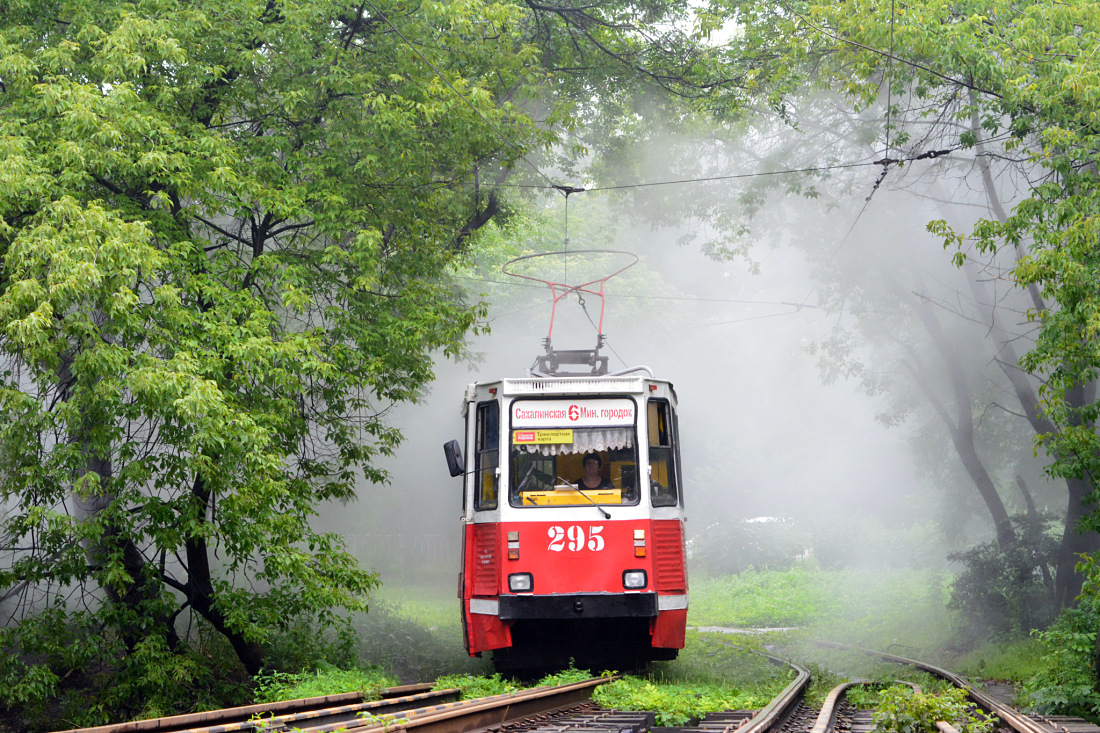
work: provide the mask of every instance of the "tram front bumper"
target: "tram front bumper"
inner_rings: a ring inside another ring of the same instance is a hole
[[[499,618],[503,621],[533,619],[619,618],[629,617],[642,618],[652,618],[658,615],[657,593],[604,593],[541,595],[514,595],[504,594],[499,597]]]

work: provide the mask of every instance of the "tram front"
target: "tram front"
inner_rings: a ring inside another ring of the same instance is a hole
[[[675,393],[669,382],[639,377],[528,378],[471,385],[466,398],[466,449],[474,464],[465,474],[463,565],[461,583],[466,647],[473,656],[492,649],[494,663],[501,670],[558,668],[573,662],[582,667],[635,668],[655,659],[672,659],[684,644],[687,604],[687,585],[683,545],[683,508],[678,455]]]

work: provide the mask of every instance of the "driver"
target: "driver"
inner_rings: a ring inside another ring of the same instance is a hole
[[[602,466],[602,460],[598,454],[594,453],[589,453],[583,458],[584,475],[578,480],[577,485],[579,491],[589,490],[614,489],[612,482],[608,479],[604,478],[600,475],[600,470]]]

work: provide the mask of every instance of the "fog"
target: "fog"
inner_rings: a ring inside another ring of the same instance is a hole
[[[924,484],[912,462],[905,428],[888,429],[875,419],[879,404],[850,382],[823,384],[815,358],[806,346],[827,336],[837,316],[811,306],[797,308],[783,303],[813,303],[813,287],[805,260],[790,247],[762,253],[756,276],[739,263],[716,263],[697,250],[677,245],[661,232],[618,245],[641,256],[638,267],[660,274],[670,287],[664,291],[639,291],[609,282],[604,327],[612,369],[648,365],[656,376],[672,381],[678,394],[689,537],[710,522],[768,516],[819,518],[823,515],[872,514],[885,522],[906,524],[922,519],[918,498]],[[384,464],[393,477],[391,485],[365,487],[357,505],[337,508],[333,518],[346,535],[385,535],[387,547],[414,547],[422,536],[439,537],[456,550],[460,531],[461,483],[447,475],[441,448],[445,440],[462,437],[461,403],[467,383],[522,376],[542,349],[550,317],[550,294],[522,286],[484,284],[490,303],[503,291],[518,290],[536,306],[519,312],[490,308],[491,332],[471,339],[470,348],[482,357],[479,363],[438,360],[435,381],[422,403],[395,407],[391,416],[406,438],[392,459]],[[553,337],[557,348],[591,348],[596,331],[579,317],[575,298],[560,302]],[[368,551],[381,549],[371,542],[358,554],[366,566],[381,562]],[[387,571],[410,570],[381,560]],[[654,295],[675,300],[648,300]]]
[[[689,539],[711,526],[759,517],[783,517],[820,534],[832,528],[866,564],[890,556],[890,548],[868,546],[868,525],[879,527],[887,545],[911,528],[922,527],[926,552],[906,553],[909,561],[943,563],[948,552],[991,537],[991,523],[936,420],[897,359],[936,362],[911,318],[899,313],[884,286],[935,306],[974,379],[975,389],[997,390],[985,373],[993,364],[980,325],[965,313],[974,297],[941,240],[924,230],[928,220],[943,218],[963,231],[984,211],[967,185],[970,161],[930,161],[917,171],[894,171],[877,190],[880,167],[867,167],[813,183],[829,195],[807,197],[790,181],[753,192],[754,181],[688,183],[633,192],[589,191],[569,197],[569,250],[614,249],[638,255],[638,265],[608,282],[604,325],[612,371],[641,364],[674,384],[679,398],[682,461]],[[345,534],[364,565],[381,570],[384,582],[403,582],[429,572],[453,578],[458,569],[462,485],[447,475],[441,445],[462,435],[461,400],[467,383],[522,376],[541,351],[551,315],[550,290],[502,275],[496,262],[462,278],[471,296],[488,302],[487,332],[469,340],[476,360],[437,360],[435,382],[420,403],[396,406],[390,415],[406,439],[384,466],[392,475],[391,485],[364,487],[356,504],[332,508],[323,516]],[[763,132],[750,128],[741,138],[655,138],[628,175],[644,181],[676,180],[715,172],[761,172],[779,165],[761,146],[774,145],[774,125]],[[586,315],[572,295],[559,302],[552,337],[556,348],[591,348],[595,343],[598,297],[588,295]],[[1057,489],[1039,478],[1039,463],[1029,463],[1030,439],[1025,433],[1008,437],[1019,445],[987,460],[1004,469],[1000,489],[1010,507],[1017,504],[1008,481],[1023,472],[1042,501],[1057,503]],[[561,250],[565,233],[565,198],[553,194],[545,199],[543,239],[515,243],[520,254]],[[569,260],[569,283],[587,282],[607,272],[607,262],[577,254]],[[796,169],[820,153],[798,150],[785,166]],[[990,407],[999,417],[981,416],[981,430],[996,431],[1004,409]],[[868,159],[873,152],[853,143],[847,154]],[[838,334],[857,334],[847,345]]]

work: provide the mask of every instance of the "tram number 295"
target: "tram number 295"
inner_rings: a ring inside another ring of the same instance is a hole
[[[605,545],[604,539],[601,535],[604,526],[588,526],[588,535],[586,540],[585,528],[575,525],[564,527],[555,525],[548,528],[548,536],[550,540],[548,550],[554,552],[570,551],[577,552],[586,548],[591,551],[601,551]]]

